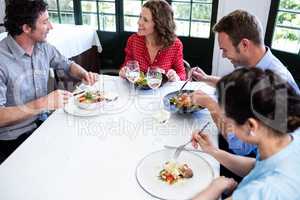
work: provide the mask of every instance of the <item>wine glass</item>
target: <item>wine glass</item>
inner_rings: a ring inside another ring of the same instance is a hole
[[[161,86],[163,76],[162,75],[163,70],[160,68],[155,66],[155,67],[152,66],[148,68],[146,77],[148,86],[153,89],[155,90]],[[153,118],[157,120],[159,123],[163,124],[167,123],[167,122],[170,117],[170,113],[162,109],[162,102],[160,102],[159,109],[158,111],[155,111],[154,115],[153,113]]]
[[[147,71],[146,80],[147,78],[147,83],[150,88],[155,89],[159,88],[162,82],[162,70],[158,67],[149,67]]]
[[[131,60],[126,63],[126,78],[132,83],[134,83],[139,79],[140,75],[140,70],[138,62],[134,60]]]
[[[135,60],[129,60],[126,64],[126,78],[132,83],[133,87],[133,91],[135,91],[134,83],[140,78],[140,70],[138,62]]]

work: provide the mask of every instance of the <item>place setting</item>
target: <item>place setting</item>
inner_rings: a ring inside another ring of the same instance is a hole
[[[138,164],[136,168],[136,179],[141,188],[150,195],[159,199],[168,200],[186,200],[191,199],[202,190],[208,186],[214,178],[215,176],[212,166],[198,153],[204,153],[200,150],[194,150],[185,147],[192,142],[190,140],[182,145],[176,146],[165,145],[163,150],[153,152],[144,157]],[[200,133],[209,125],[208,121],[199,132]]]
[[[77,86],[73,93],[73,97],[70,98],[67,104],[63,108],[65,112],[72,115],[77,116],[83,117],[96,116],[102,113],[103,113],[104,107],[104,106],[109,105],[113,106],[111,104],[117,100],[118,100],[118,94],[113,92],[103,91],[105,90],[100,88],[104,88],[104,80],[100,81],[99,77],[97,81],[94,85],[87,85],[82,83],[81,85]]]

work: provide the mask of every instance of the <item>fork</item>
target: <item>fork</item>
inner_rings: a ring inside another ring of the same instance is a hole
[[[188,144],[192,142],[192,140],[189,140],[189,141],[177,147],[173,156],[173,160],[177,160],[177,159],[181,153]],[[204,126],[198,133],[198,134],[202,133],[205,128],[209,125],[209,122],[207,122]]]

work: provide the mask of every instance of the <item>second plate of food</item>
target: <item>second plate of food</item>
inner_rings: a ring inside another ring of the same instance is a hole
[[[197,105],[192,104],[191,95],[194,91],[195,90],[183,90],[181,91],[175,91],[168,94],[163,98],[163,101],[165,109],[173,113],[182,113],[180,114],[192,113],[197,112],[205,108],[202,107]]]

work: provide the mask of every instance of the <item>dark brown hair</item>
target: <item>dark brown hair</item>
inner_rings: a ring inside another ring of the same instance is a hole
[[[248,39],[254,43],[254,44],[259,45],[263,44],[262,28],[260,23],[256,17],[246,11],[242,10],[236,10],[225,16],[213,27],[213,31],[218,33],[223,32],[227,34],[230,38],[234,46],[237,47],[241,40],[245,38],[246,39]]]
[[[25,23],[26,24],[33,29],[35,29],[35,25],[39,15],[47,10],[48,4],[42,0],[10,0],[7,5],[6,8],[6,15],[4,19],[4,25],[6,29],[11,36],[19,35],[23,32],[22,27]]]
[[[156,32],[157,36],[156,39],[156,43],[165,47],[172,45],[176,38],[175,31],[176,26],[174,20],[173,11],[169,3],[164,0],[149,0],[142,6],[149,9],[152,15],[153,21],[155,25],[154,28]]]
[[[254,118],[260,121],[280,135],[291,132],[300,127],[300,97],[290,85],[276,74],[275,74],[270,70],[263,71],[258,68],[240,68],[230,74],[223,77],[217,84],[218,102],[224,108],[226,115],[236,121],[236,123],[242,125],[250,118]]]

